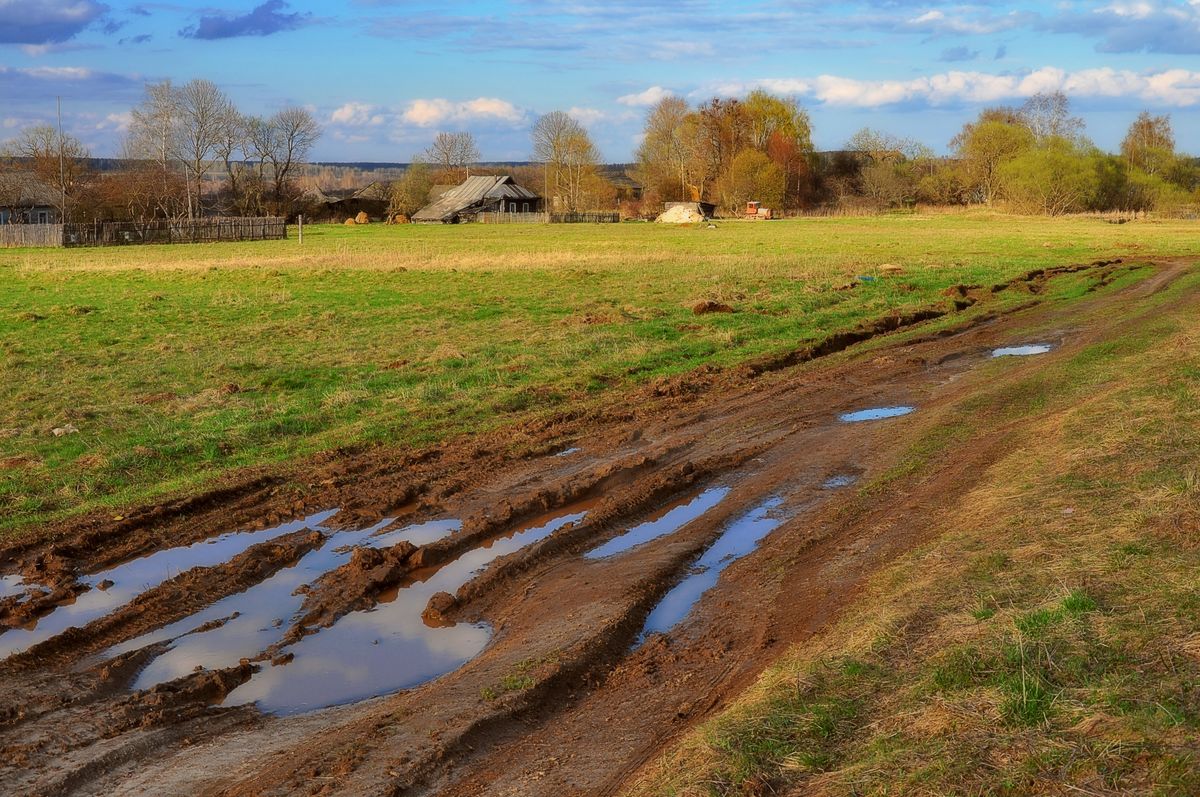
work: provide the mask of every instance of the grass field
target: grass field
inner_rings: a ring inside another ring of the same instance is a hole
[[[1195,577],[1200,560],[1195,531],[1200,525],[1200,320],[1191,306],[1171,304],[1200,278],[1195,272],[1168,291],[1143,301],[1160,311],[1157,320],[1116,341],[1091,346],[1050,371],[1010,388],[983,392],[930,433],[941,440],[954,425],[977,424],[980,418],[1038,419],[1021,430],[1017,449],[990,468],[978,486],[946,511],[928,518],[932,542],[880,573],[836,625],[781,658],[737,703],[688,737],[633,788],[632,795],[967,795],[1096,794],[1194,795],[1200,792],[1198,685],[1200,681],[1200,595]],[[933,438],[913,446],[917,461],[937,445]]]
[[[948,284],[1000,282],[1035,267],[1114,257],[1195,253],[1195,222],[1137,222],[1118,226],[1091,219],[1056,220],[960,214],[718,224],[716,229],[633,224],[599,226],[309,227],[304,240],[190,246],[63,250],[0,250],[0,420],[0,533],[11,533],[93,509],[118,507],[200,487],[239,467],[290,462],[311,453],[353,443],[421,445],[581,402],[615,400],[627,386],[710,363],[725,365],[796,346],[890,311],[939,303]],[[889,262],[902,266],[906,273],[841,291],[834,289]],[[693,316],[690,305],[705,297],[729,303],[736,313]],[[79,431],[55,437],[51,430],[69,425]]]

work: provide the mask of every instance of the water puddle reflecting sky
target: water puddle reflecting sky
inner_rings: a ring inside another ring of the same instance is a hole
[[[650,634],[668,632],[686,617],[705,592],[716,584],[722,571],[732,563],[754,551],[762,539],[782,523],[782,518],[771,517],[771,512],[779,508],[784,501],[778,497],[772,497],[733,522],[695,564],[689,575],[667,593],[648,616],[638,641],[638,645]]]
[[[839,420],[846,423],[851,423],[891,418],[906,415],[914,411],[914,406],[890,406],[886,407],[871,408],[839,415]]]
[[[719,504],[730,491],[729,487],[716,487],[707,489],[691,500],[673,507],[585,554],[587,558],[596,559],[614,555],[676,531]]]
[[[453,593],[493,560],[543,539],[564,526],[585,519],[586,509],[540,519],[506,536],[494,539],[442,566],[419,570],[371,610],[349,613],[333,625],[286,648],[296,658],[285,664],[265,668],[228,696],[224,705],[257,704],[264,712],[290,714],[347,703],[410,688],[457,669],[484,649],[491,637],[491,629],[483,624],[428,625],[421,616],[431,596],[439,592]],[[196,661],[194,657],[178,663],[177,673]],[[198,643],[207,633],[194,636]]]
[[[335,509],[269,528],[255,531],[232,532],[186,546],[163,549],[81,578],[92,588],[77,597],[73,602],[59,607],[29,627],[11,629],[0,635],[0,658],[20,652],[73,626],[82,626],[124,605],[138,595],[194,567],[219,565],[240,554],[252,546],[304,528],[320,528],[320,524],[334,514]],[[103,590],[97,587],[105,581],[113,582]]]
[[[1031,344],[1011,347],[1003,347],[993,350],[991,354],[992,358],[996,358],[1010,356],[1033,356],[1048,353],[1052,347],[1047,344]]]

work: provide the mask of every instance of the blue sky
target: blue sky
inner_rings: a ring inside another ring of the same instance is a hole
[[[648,105],[669,92],[696,102],[714,95],[737,96],[759,86],[796,97],[811,113],[817,148],[836,148],[865,124],[918,139],[941,151],[962,123],[986,104],[1018,104],[1036,90],[1065,89],[1098,145],[1114,149],[1138,110],[1171,113],[1180,148],[1200,153],[1200,0],[1081,3],[828,2],[720,0],[606,0],[327,0],[323,2],[214,0],[215,5],[106,0],[0,0],[0,140],[27,124],[53,120],[55,96],[63,96],[65,124],[99,155],[116,155],[129,112],[147,81],[204,77],[221,85],[245,111],[265,114],[290,103],[311,107],[326,129],[314,158],[343,161],[404,161],[426,146],[438,129],[474,132],[486,159],[526,159],[530,123],[542,112],[565,109],[588,126],[608,161],[630,159]]]

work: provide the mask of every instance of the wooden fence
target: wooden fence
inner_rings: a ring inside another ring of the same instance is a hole
[[[585,223],[618,223],[620,219],[619,213],[611,212],[548,213],[542,212],[519,213],[483,212],[476,214],[475,219],[476,223],[493,224],[543,224],[547,223],[560,224]]]
[[[595,223],[617,223],[621,220],[618,212],[574,212],[572,213],[551,213],[550,222],[558,224]]]
[[[0,224],[0,248],[29,247],[63,247],[63,224]]]
[[[286,221],[278,217],[228,217],[190,220],[157,220],[137,222],[99,222],[89,223],[0,225],[0,247],[38,246],[47,247],[72,247],[219,242],[286,239]]]

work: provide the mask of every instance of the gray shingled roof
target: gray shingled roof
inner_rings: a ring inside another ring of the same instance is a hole
[[[537,195],[513,182],[511,176],[478,176],[467,178],[463,183],[448,190],[439,196],[436,200],[413,215],[412,221],[448,221],[474,206],[492,200],[503,198],[524,201],[537,201]]]

